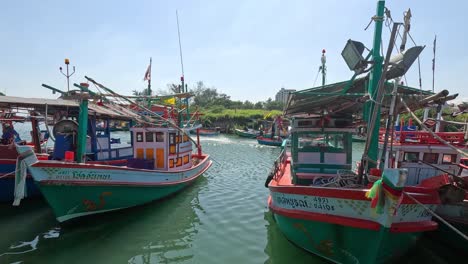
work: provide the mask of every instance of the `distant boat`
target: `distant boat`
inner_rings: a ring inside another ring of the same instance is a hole
[[[352,137],[352,142],[365,142],[367,138],[367,137],[363,135],[353,134]]]
[[[221,133],[220,132],[219,128],[199,128],[201,129],[190,130],[191,135],[192,134],[196,134],[198,130],[199,135],[206,136],[217,136]]]
[[[281,138],[276,137],[272,138],[265,137],[259,136],[257,139],[258,143],[262,145],[275,146],[281,146],[283,142],[283,139]]]
[[[259,135],[259,131],[258,130],[250,129],[246,130],[242,129],[235,129],[235,134],[241,137],[251,138],[255,138]]]

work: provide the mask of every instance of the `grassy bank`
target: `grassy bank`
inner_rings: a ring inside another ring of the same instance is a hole
[[[282,111],[277,110],[273,110],[269,111],[261,109],[227,109],[220,107],[214,107],[216,108],[207,109],[200,111],[204,115],[200,116],[201,121],[204,126],[211,127],[219,127],[226,132],[233,132],[234,128],[241,128],[246,126],[254,128],[258,128],[259,124],[265,121],[272,121],[276,115],[281,115]]]

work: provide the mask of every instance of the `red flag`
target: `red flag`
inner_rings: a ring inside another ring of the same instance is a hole
[[[149,80],[151,80],[151,63],[148,67],[144,77],[144,81]]]

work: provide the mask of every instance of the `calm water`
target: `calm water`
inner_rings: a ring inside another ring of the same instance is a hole
[[[13,208],[7,204],[0,204],[0,263],[327,263],[321,259],[307,253],[291,244],[278,230],[266,205],[268,191],[263,185],[272,163],[280,152],[279,148],[258,146],[255,140],[223,135],[212,138],[202,138],[203,150],[212,156],[214,163],[210,170],[193,185],[175,196],[140,207],[92,217],[68,224],[61,225],[56,222],[51,211],[43,200],[23,201],[21,207]],[[434,263],[450,263],[446,256],[457,256],[458,253],[445,250],[439,254],[435,252],[435,243],[426,240],[419,243],[401,262],[408,263],[418,263],[430,261]],[[364,147],[360,144],[355,146],[355,160]],[[122,143],[127,141],[122,136]]]

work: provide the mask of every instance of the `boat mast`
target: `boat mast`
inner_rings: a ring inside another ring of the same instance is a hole
[[[322,65],[320,66],[320,70],[322,74],[322,86],[324,86],[326,81],[326,57],[325,55],[326,51],[324,48],[322,51],[321,61]]]
[[[150,57],[149,71],[148,86],[147,90],[148,98],[148,108],[152,107],[151,106],[151,97],[152,93],[151,88],[151,79],[152,63],[152,58]]]
[[[373,45],[372,53],[373,61],[373,68],[370,74],[368,89],[368,93],[373,100],[377,97],[377,93],[379,81],[382,75],[383,57],[380,53],[382,31],[383,25],[385,2],[384,0],[379,0],[377,4],[377,15],[372,18],[375,22],[375,27]],[[369,121],[373,112],[376,112],[377,119],[375,119],[372,131],[367,132],[371,134],[367,156],[369,160],[377,161],[378,157],[378,146],[380,123],[380,108],[375,101],[371,100],[365,104],[364,119]],[[372,167],[376,167],[376,164],[371,164]],[[369,123],[367,127],[371,127]]]
[[[66,70],[66,74],[62,72],[62,67],[59,67],[60,72],[66,77],[67,81],[67,92],[69,92],[69,79],[75,72],[75,66],[73,66],[73,71],[70,75],[69,72],[69,64],[70,62],[68,58],[65,58]]]
[[[185,84],[184,73],[183,58],[181,44],[180,29],[179,24],[178,13],[176,9],[177,30],[178,30],[179,51],[180,55],[181,67],[182,74],[180,79],[181,81],[181,89],[179,89],[179,93],[184,93],[188,92],[188,89],[187,89]],[[187,118],[187,120],[190,120],[190,116],[188,104],[188,97],[185,98],[185,103]],[[179,126],[183,127],[182,121],[182,115],[179,115]]]
[[[81,95],[79,115],[78,123],[78,127],[76,159],[77,163],[82,163],[85,161],[86,145],[87,132],[88,116],[88,95],[89,97],[88,90],[89,84],[85,83],[80,83],[80,85],[74,85],[81,89]]]

